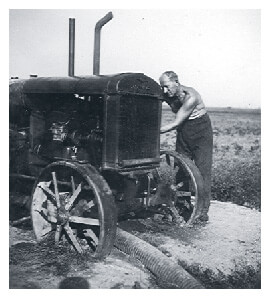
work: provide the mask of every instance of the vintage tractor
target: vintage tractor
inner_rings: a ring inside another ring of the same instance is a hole
[[[95,34],[94,70],[92,76],[74,76],[74,34],[75,24],[74,19],[69,19],[69,75],[65,77],[32,77],[28,79],[10,79],[10,178],[35,180],[32,192],[31,213],[33,229],[38,241],[53,238],[56,244],[63,241],[68,242],[80,253],[87,251],[92,257],[101,258],[109,254],[113,246],[116,234],[117,222],[119,215],[143,208],[149,209],[163,204],[168,205],[174,218],[190,223],[199,212],[203,190],[202,177],[193,162],[184,156],[172,151],[160,151],[160,130],[162,103],[162,94],[160,86],[152,79],[141,73],[124,73],[112,75],[99,75],[100,39],[100,29],[113,17],[110,12],[96,24]]]

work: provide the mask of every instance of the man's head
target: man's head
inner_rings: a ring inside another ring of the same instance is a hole
[[[164,94],[168,96],[169,97],[173,97],[178,94],[179,90],[180,83],[179,83],[177,74],[175,72],[171,71],[166,71],[161,75],[159,80]]]

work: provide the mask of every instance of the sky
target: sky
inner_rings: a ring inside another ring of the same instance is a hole
[[[113,14],[113,19],[103,27],[101,35],[101,53],[100,74],[110,74],[124,72],[141,72],[151,77],[158,82],[160,74],[167,70],[173,70],[178,74],[180,82],[184,85],[193,87],[200,93],[207,107],[224,107],[259,108],[261,104],[261,86],[260,82],[261,62],[261,14],[259,9],[83,9],[79,10],[35,9],[9,9],[9,76],[18,76],[22,78],[28,78],[31,73],[40,76],[68,76],[68,34],[70,17],[75,18],[76,26],[75,57],[75,75],[92,75],[93,69],[93,51],[94,29],[96,22],[111,10]]]

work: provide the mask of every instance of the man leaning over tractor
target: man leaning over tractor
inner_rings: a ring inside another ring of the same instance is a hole
[[[203,207],[200,214],[196,217],[195,221],[209,221],[208,213],[211,196],[211,179],[212,163],[213,141],[213,133],[210,119],[205,108],[205,106],[199,93],[195,89],[181,85],[178,79],[178,75],[172,71],[165,71],[160,77],[160,82],[164,95],[164,99],[169,105],[173,113],[175,113],[175,120],[167,125],[161,127],[161,134],[175,129],[177,130],[176,149],[177,152],[185,154],[193,160],[200,171],[204,181],[204,188]]]

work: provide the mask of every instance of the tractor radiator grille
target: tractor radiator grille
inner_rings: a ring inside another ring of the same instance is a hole
[[[159,130],[160,112],[160,102],[154,98],[141,96],[122,96],[120,100],[119,139],[118,155],[119,161],[128,160],[133,160],[151,158],[159,158],[159,142],[160,134]]]

